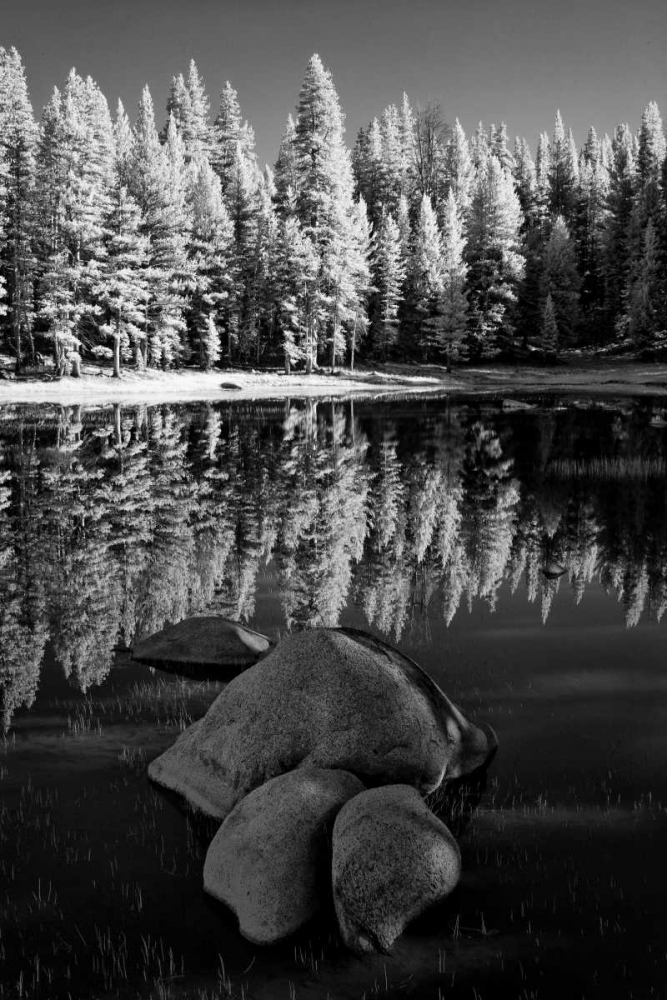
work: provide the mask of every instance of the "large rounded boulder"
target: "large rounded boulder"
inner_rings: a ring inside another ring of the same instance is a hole
[[[228,815],[210,845],[204,865],[204,889],[236,913],[242,935],[259,946],[273,944],[293,934],[317,913],[323,901],[331,900],[329,835],[336,815],[343,804],[365,789],[359,779],[346,771],[300,768],[271,780],[245,797]]]
[[[335,821],[332,842],[332,880],[334,904],[342,938],[347,947],[358,953],[377,951],[388,952],[396,939],[410,922],[431,906],[445,899],[458,883],[461,871],[460,849],[447,827],[429,811],[416,789],[402,784],[368,790],[350,800],[340,811]]]
[[[353,772],[367,785],[406,783],[426,794],[438,787],[445,778],[457,777],[484,765],[497,747],[492,731],[472,726],[419,665],[381,641],[357,630],[324,628],[305,631],[284,640],[261,661],[234,679],[212,704],[206,715],[183,733],[173,746],[149,765],[149,776],[158,784],[182,794],[192,806],[222,820],[243,797],[273,777],[299,767],[337,768]]]

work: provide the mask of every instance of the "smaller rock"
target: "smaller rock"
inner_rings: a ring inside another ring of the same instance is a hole
[[[502,403],[502,410],[509,412],[515,412],[527,410],[531,410],[535,408],[534,404],[530,404],[526,402],[510,398],[505,398]]]
[[[232,391],[242,391],[242,386],[234,382],[220,382],[220,388],[225,390]]]
[[[355,952],[364,953],[376,950],[387,953],[407,924],[431,906],[447,897],[458,883],[461,871],[461,859],[458,845],[445,824],[432,814],[415,788],[405,785],[390,785],[365,791],[343,806],[334,823],[332,871],[334,905],[344,943]]]
[[[565,574],[567,570],[565,566],[555,560],[547,560],[542,567],[542,574],[548,579],[556,579]]]
[[[330,857],[327,836],[340,806],[365,788],[351,772],[303,767],[279,776],[251,792],[229,813],[210,845],[204,864],[204,890],[231,908],[238,916],[240,933],[255,944],[268,945],[290,936],[317,913],[323,899],[329,898]]]
[[[198,616],[181,621],[137,642],[133,648],[132,655],[136,661],[167,670],[175,670],[193,668],[233,668],[244,669],[255,664],[272,645],[268,637],[227,618],[216,616]]]

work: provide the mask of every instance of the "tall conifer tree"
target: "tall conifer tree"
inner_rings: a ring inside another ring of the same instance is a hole
[[[371,342],[373,350],[382,360],[386,360],[397,339],[399,306],[401,301],[406,271],[402,250],[400,231],[394,219],[388,211],[383,215],[377,235],[373,258],[373,281],[375,290],[372,302],[371,319]]]
[[[0,290],[4,292],[0,297],[0,309],[7,309],[17,370],[21,367],[23,352],[35,356],[32,337],[33,315],[33,291],[36,263],[33,252],[36,219],[34,198],[35,166],[38,133],[29,97],[23,64],[17,51],[0,49],[0,231],[4,238],[0,246]],[[6,294],[6,304],[1,301]]]
[[[469,267],[470,309],[469,347],[473,357],[509,346],[514,330],[513,307],[516,301],[518,284],[523,275],[525,263],[522,248],[520,232],[523,219],[519,200],[514,190],[512,178],[501,166],[494,156],[489,156],[478,173],[473,194],[468,232],[467,262]]]

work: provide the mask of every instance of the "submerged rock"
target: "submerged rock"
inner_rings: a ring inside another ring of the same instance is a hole
[[[567,570],[565,566],[555,560],[547,560],[542,567],[542,574],[548,579],[556,579],[565,574]]]
[[[183,795],[192,806],[222,820],[243,797],[273,777],[298,767],[339,768],[353,772],[367,785],[407,783],[428,794],[445,779],[472,771],[488,762],[497,745],[493,731],[472,726],[425,672],[409,658],[369,634],[352,629],[323,629],[306,630],[283,641],[258,663],[234,679],[216,699],[205,716],[186,730],[173,746],[149,765],[149,776],[159,784]]]
[[[330,900],[330,851],[328,839],[335,816],[343,804],[365,788],[353,774],[340,770],[301,768],[271,780],[245,797],[226,818],[209,847],[204,866],[204,890],[231,908],[238,916],[240,932],[249,940],[260,945],[272,944],[294,933],[317,913],[323,901]]]
[[[218,616],[200,616],[183,620],[137,642],[132,649],[132,657],[139,662],[169,670],[208,668],[242,669],[253,665],[272,645],[267,637],[232,620]]]
[[[431,813],[415,789],[404,784],[373,789],[359,794],[342,807],[335,821],[332,842],[332,878],[334,905],[344,943],[355,952],[388,951],[407,924],[431,906],[447,897],[458,883],[461,871],[461,858],[458,846],[445,824]]]
[[[515,412],[535,409],[535,405],[524,401],[511,398],[507,398],[502,401],[502,410],[509,412]]]

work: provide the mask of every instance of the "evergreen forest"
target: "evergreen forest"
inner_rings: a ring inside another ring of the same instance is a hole
[[[581,149],[557,112],[551,132],[510,142],[505,124],[481,124],[469,136],[436,105],[419,108],[405,94],[400,106],[389,105],[348,144],[333,77],[316,54],[308,63],[294,114],[288,117],[274,167],[259,168],[253,132],[230,82],[225,83],[215,112],[195,62],[173,80],[164,111],[157,111],[147,87],[131,117],[120,103],[113,112],[95,82],[72,71],[37,118],[30,101],[25,69],[17,50],[0,49],[0,350],[11,356],[17,369],[48,364],[59,374],[77,373],[82,357],[121,369],[279,365],[287,370],[391,360],[439,363],[534,356],[550,361],[567,349],[628,349],[653,357],[667,344],[667,165],[665,136],[657,103],[648,103],[636,128],[620,123],[610,138],[591,127]]]

